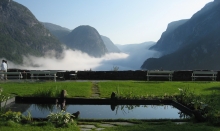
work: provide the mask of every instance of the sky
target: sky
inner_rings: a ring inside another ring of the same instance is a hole
[[[198,11],[208,3],[214,0],[13,0],[27,7],[34,15],[39,21],[52,23],[72,30],[77,27],[81,25],[89,25],[93,27],[102,35],[106,36],[111,39],[114,44],[131,44],[140,43],[148,41],[152,41],[157,42],[161,36],[162,32],[166,30],[168,23],[179,20],[184,19],[188,19],[192,17],[192,15]]]

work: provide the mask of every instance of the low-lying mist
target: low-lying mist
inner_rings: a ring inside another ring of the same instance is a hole
[[[155,51],[148,50],[148,48],[143,49],[139,50],[134,50],[129,52],[121,53],[109,53],[104,56],[100,58],[96,58],[92,57],[87,54],[80,51],[74,51],[69,49],[64,51],[62,55],[62,58],[58,59],[55,56],[53,52],[49,52],[43,57],[37,57],[33,56],[23,57],[23,65],[17,65],[10,61],[8,61],[8,68],[24,69],[31,70],[79,70],[83,71],[87,70],[98,71],[108,71],[113,70],[114,67],[118,67],[120,71],[121,70],[139,70],[144,61],[148,58],[153,57],[158,57],[159,53]],[[5,58],[0,58],[3,59]]]

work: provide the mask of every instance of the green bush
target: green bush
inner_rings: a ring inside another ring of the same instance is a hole
[[[60,127],[64,127],[69,125],[67,124],[72,124],[76,125],[73,119],[75,117],[69,113],[66,112],[62,110],[60,112],[54,113],[50,113],[50,115],[48,115],[48,121],[55,124],[55,126]]]
[[[6,95],[2,93],[3,91],[2,87],[1,89],[0,87],[0,114],[4,112],[5,110],[5,108],[7,101],[10,97],[10,95]],[[4,102],[5,102],[5,104],[2,108],[1,106],[1,103]]]
[[[8,111],[7,112],[2,114],[1,117],[3,121],[9,121],[20,122],[21,121],[23,116],[22,116],[21,112],[14,112],[10,110]]]
[[[39,88],[39,89],[35,91],[32,95],[34,97],[59,97],[61,92],[61,90],[59,90],[56,88],[51,88],[47,89]]]

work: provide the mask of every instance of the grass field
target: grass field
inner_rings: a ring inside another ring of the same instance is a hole
[[[160,122],[162,123],[144,123],[133,126],[129,126],[127,127],[123,126],[112,128],[108,128],[102,131],[219,131],[220,129],[217,127],[210,126],[203,123],[203,124],[196,123],[198,124],[187,123],[182,125],[180,125],[170,122],[164,122],[166,123]]]
[[[220,83],[218,82],[155,82],[135,81],[110,81],[108,82],[100,82],[98,83],[99,89],[101,93],[101,97],[109,98],[112,92],[113,91],[117,91],[118,89],[120,93],[131,93],[134,95],[140,95],[138,96],[144,95],[142,96],[151,95],[160,96],[165,94],[172,95],[178,93],[179,93],[179,89],[186,88],[188,88],[193,91],[197,94],[200,95],[209,95],[213,93],[213,91],[218,92],[220,91]]]
[[[194,92],[198,95],[211,95],[213,92],[218,93],[220,92],[220,83],[218,82],[156,82],[136,81],[100,81],[99,83],[98,81],[98,86],[100,93],[100,97],[104,98],[108,98],[110,97],[112,92],[118,92],[122,94],[126,94],[127,93],[138,96],[145,96],[152,95],[156,96],[169,95],[173,95],[179,93],[179,89],[187,88]],[[4,83],[0,83],[0,89],[1,87],[4,91],[3,93],[15,94],[19,96],[30,96],[35,92],[40,89],[45,90],[51,89],[58,90],[67,90],[68,96],[69,97],[85,97],[87,98],[91,96],[92,92],[92,90],[93,82],[23,82],[25,83],[19,82],[8,82]]]
[[[67,90],[68,96],[66,97],[90,97],[92,84],[91,82],[27,82],[23,83],[19,82],[8,82],[6,83],[0,83],[0,88],[2,88],[4,93],[14,94],[20,96],[30,96],[35,92],[40,89],[45,90],[51,89],[51,88],[55,90]]]
[[[8,122],[4,122],[0,123],[0,131],[80,131],[79,127],[72,125],[68,126],[68,128],[66,127],[62,128],[58,128],[54,127],[51,123],[43,122],[34,122],[30,124],[22,124],[16,123],[12,121],[6,121]]]

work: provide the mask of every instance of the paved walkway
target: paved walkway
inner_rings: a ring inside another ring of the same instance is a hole
[[[120,125],[121,126],[131,126],[135,125],[134,123],[126,122],[101,122],[103,123],[95,122],[96,123],[92,122],[92,124],[88,122],[79,122],[78,125],[80,127],[81,131],[89,131],[91,130],[96,131],[100,131],[105,129],[106,128],[115,127]]]
[[[92,89],[92,93],[91,98],[100,98],[100,93],[98,85],[98,82],[95,81],[91,83],[93,83]]]

